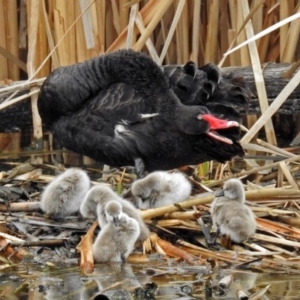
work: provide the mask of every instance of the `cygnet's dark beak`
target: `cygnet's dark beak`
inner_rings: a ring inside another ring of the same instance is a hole
[[[120,226],[120,222],[118,221],[120,221],[118,217],[113,217],[113,222],[116,227],[119,227]]]
[[[224,190],[222,189],[220,190],[219,190],[215,192],[215,196],[218,197],[224,196]]]

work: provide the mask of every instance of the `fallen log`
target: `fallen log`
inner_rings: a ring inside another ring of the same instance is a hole
[[[18,128],[32,127],[32,116],[31,112],[30,99],[24,99],[24,100],[4,109],[0,110],[0,132],[9,132],[14,131]],[[263,67],[263,71],[269,104],[271,104],[280,92],[290,80],[282,77],[283,74],[288,70],[289,70],[292,64],[285,63],[287,64],[270,63]],[[252,67],[227,67],[221,69],[221,73],[224,75],[232,72],[243,76],[249,88],[254,96],[250,101],[248,115],[260,113],[260,109],[254,78]],[[292,114],[300,112],[300,84],[279,109],[277,113],[284,114]],[[9,95],[8,93],[5,97],[0,95],[0,102],[4,101]],[[16,95],[17,96],[27,93],[27,90],[23,90]],[[0,88],[0,94],[1,92],[1,86]]]
[[[272,103],[277,96],[290,80],[283,77],[283,74],[289,70],[292,64],[286,63],[282,64],[276,63],[269,63],[262,67],[266,88],[269,105]],[[221,69],[221,73],[224,75],[231,73],[239,74],[244,77],[248,87],[255,97],[250,100],[248,114],[256,114],[260,113],[260,109],[259,102],[257,96],[257,92],[252,67],[251,66],[247,67],[227,67]],[[278,110],[278,113],[283,114],[292,114],[300,112],[300,85],[298,85],[296,89],[291,93],[289,97]],[[297,72],[297,69],[292,76]]]

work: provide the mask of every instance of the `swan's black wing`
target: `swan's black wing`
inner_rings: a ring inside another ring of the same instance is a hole
[[[148,56],[132,51],[118,51],[111,54],[101,56],[86,62],[57,69],[50,74],[41,89],[38,101],[39,112],[45,124],[54,134],[62,146],[70,150],[87,155],[110,165],[132,165],[134,158],[141,157],[141,153],[147,156],[150,151],[157,151],[154,140],[151,149],[147,146],[159,128],[165,124],[160,115],[162,111],[167,111],[171,120],[177,98],[173,93],[165,76],[159,67]]]
[[[147,103],[147,107],[159,106],[164,109],[161,105],[160,97],[168,98],[169,102],[165,101],[166,105],[173,106],[173,101],[177,99],[170,94],[170,85],[166,77],[156,63],[144,54],[140,52],[135,52],[131,50],[120,50],[115,52],[103,55],[87,61],[69,66],[59,68],[55,70],[48,76],[41,89],[38,101],[38,106],[39,112],[45,124],[50,127],[52,123],[62,116],[73,114],[73,112],[79,109],[101,92],[106,90],[115,84],[123,84],[138,92],[140,97]],[[116,101],[117,105],[126,98],[116,94],[120,98]],[[129,90],[123,90],[123,95],[132,92]],[[105,105],[105,100],[96,100],[101,102],[101,105]],[[127,98],[131,101],[131,95]]]

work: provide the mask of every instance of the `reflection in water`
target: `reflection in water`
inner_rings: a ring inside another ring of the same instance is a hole
[[[111,299],[112,295],[118,290],[133,292],[136,288],[140,287],[145,283],[151,281],[151,278],[147,276],[140,273],[138,278],[133,270],[130,264],[111,263],[113,264],[100,264],[95,268],[94,272],[88,281],[91,283],[91,281],[96,283],[99,293],[103,294],[107,296]],[[86,285],[86,293],[89,289]],[[89,298],[81,298],[81,300],[85,300]]]
[[[203,274],[200,269],[192,268],[180,264],[172,269],[163,262],[158,265],[154,266],[140,265],[98,264],[92,274],[83,274],[78,268],[66,269],[53,268],[47,271],[43,270],[34,270],[37,266],[28,266],[22,270],[7,270],[0,275],[0,299],[43,300],[84,300],[99,299],[105,299],[104,294],[109,300],[120,299],[124,300],[129,299],[141,300],[145,299],[141,289],[147,283],[152,281],[157,284],[156,299],[201,299],[205,300],[222,299],[236,299],[236,292],[241,289],[249,295],[259,291],[270,284],[265,299],[280,300],[300,299],[300,279],[298,275],[294,275],[254,273],[249,271],[231,270],[216,270],[209,274]],[[233,275],[233,281],[223,297],[217,297],[214,287],[225,275]],[[209,282],[212,289],[211,297],[207,298],[205,287]],[[149,296],[148,300],[155,299]]]

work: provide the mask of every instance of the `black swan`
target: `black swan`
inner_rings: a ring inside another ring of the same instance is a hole
[[[128,256],[134,250],[134,246],[136,241],[140,234],[140,228],[138,222],[133,218],[129,217],[126,213],[122,212],[122,208],[121,204],[117,201],[112,200],[107,203],[105,207],[105,213],[107,217],[107,224],[102,228],[97,237],[92,247],[93,253],[94,258],[96,262],[102,263],[107,262],[121,262],[125,263]]]
[[[224,185],[223,190],[217,194],[217,196],[212,203],[211,208],[211,213],[213,224],[218,227],[218,231],[222,234],[228,235],[232,240],[238,243],[242,242],[248,239],[251,235],[255,233],[256,229],[256,223],[255,216],[251,209],[245,204],[245,195],[244,188],[242,182],[238,179],[229,179]]]
[[[102,55],[85,62],[56,69],[48,77],[42,86],[38,100],[39,113],[45,125],[54,135],[62,146],[72,151],[83,154],[111,166],[124,166],[135,165],[137,174],[142,176],[144,171],[167,170],[189,164],[197,164],[209,160],[226,161],[237,155],[242,156],[244,153],[239,141],[240,130],[237,124],[241,121],[240,113],[247,110],[249,93],[243,81],[238,78],[222,78],[217,67],[211,64],[197,69],[191,61],[184,66],[166,66],[161,68],[145,54],[131,50],[121,50]]]
[[[110,188],[104,185],[96,185],[90,189],[80,207],[80,213],[86,218],[97,217],[99,225],[101,229],[106,225],[108,221],[105,212],[105,208],[106,204],[113,200],[120,203],[124,212],[132,218],[136,219],[139,225],[140,229],[140,233],[139,240],[144,241],[150,236],[150,232],[147,226],[141,217],[139,211],[128,201],[120,197]]]
[[[131,188],[131,193],[135,198],[137,207],[140,209],[156,208],[159,207],[169,205],[183,201],[189,198],[192,190],[192,186],[188,179],[187,179],[185,175],[179,172],[170,173],[162,171],[157,171],[149,174],[145,177],[137,180],[132,183]]]

